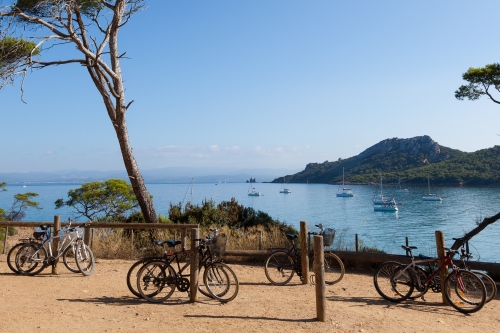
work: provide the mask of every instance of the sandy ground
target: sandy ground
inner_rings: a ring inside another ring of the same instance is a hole
[[[199,295],[197,303],[189,303],[188,293],[176,291],[166,303],[152,304],[132,296],[126,285],[126,274],[133,261],[115,260],[98,260],[93,275],[88,277],[68,272],[62,264],[59,270],[61,275],[51,275],[49,269],[34,277],[14,275],[8,268],[5,255],[0,255],[0,332],[177,332],[384,332],[493,332],[500,326],[500,298],[495,299],[474,315],[465,315],[440,303],[440,294],[428,293],[425,301],[420,300],[394,304],[387,302],[378,295],[373,286],[372,273],[366,272],[347,271],[343,281],[333,286],[327,286],[327,321],[323,322],[316,321],[315,286],[302,285],[296,276],[288,286],[273,286],[268,283],[262,265],[231,264],[240,280],[240,290],[236,299],[226,305]]]

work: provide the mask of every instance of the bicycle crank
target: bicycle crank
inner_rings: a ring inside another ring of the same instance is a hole
[[[190,280],[186,278],[180,278],[182,279],[178,279],[177,283],[177,287],[178,291],[183,292],[187,292],[190,288]]]

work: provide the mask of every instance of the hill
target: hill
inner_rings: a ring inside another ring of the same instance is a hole
[[[428,136],[420,136],[408,139],[393,138],[384,140],[353,157],[332,162],[314,163],[307,164],[304,170],[295,174],[285,176],[286,182],[293,183],[315,183],[338,184],[342,182],[342,171],[344,167],[346,183],[355,184],[365,184],[378,183],[382,172],[385,184],[397,183],[400,179],[402,183],[416,185],[427,185],[427,176],[431,177],[433,185],[470,186],[500,186],[500,146],[469,153],[440,145]],[[283,183],[283,177],[273,179],[273,183]]]

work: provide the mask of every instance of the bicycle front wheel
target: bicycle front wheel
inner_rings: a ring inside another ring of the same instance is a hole
[[[345,270],[344,266],[340,258],[336,255],[332,253],[324,253],[324,276],[325,284],[332,285],[337,283],[342,280],[343,276],[344,276]]]
[[[481,309],[484,305],[486,301],[486,289],[481,279],[471,272],[459,270],[459,271],[450,273],[445,280],[445,296],[450,305],[460,312],[465,313],[472,313]]]
[[[267,278],[272,284],[277,285],[285,285],[293,278],[294,272],[294,260],[287,252],[283,251],[276,251],[270,255],[266,261],[265,266],[265,274]]]
[[[75,273],[80,273],[80,271],[77,265],[75,257],[75,250],[76,244],[72,244],[64,251],[63,256],[63,262],[67,269],[72,272]]]
[[[239,289],[239,282],[235,273],[230,267],[223,263],[219,262],[215,262],[206,267],[203,278],[204,284],[212,296],[222,302],[228,302],[232,300],[237,296]]]
[[[412,274],[408,270],[404,270],[405,266],[397,262],[390,261],[382,264],[376,271],[374,275],[374,285],[378,293],[385,299],[392,302],[400,302],[410,297],[414,289],[414,282]]]
[[[16,255],[15,261],[16,267],[19,273],[25,275],[35,275],[39,273],[46,267],[47,251],[43,246],[39,250],[37,245],[31,244],[26,244],[20,248]]]
[[[176,273],[172,266],[162,261],[150,261],[142,266],[137,275],[137,288],[142,298],[153,303],[159,303],[164,301],[170,297],[176,289],[177,281]]]
[[[75,256],[76,264],[78,268],[83,275],[88,276],[92,274],[94,270],[95,264],[95,259],[93,253],[90,248],[90,247],[85,244],[81,241],[76,244],[75,251]]]
[[[481,279],[481,280],[485,286],[487,295],[486,298],[486,303],[490,302],[493,298],[495,298],[497,291],[497,287],[495,281],[487,274],[482,272],[476,271],[470,271],[472,272]]]

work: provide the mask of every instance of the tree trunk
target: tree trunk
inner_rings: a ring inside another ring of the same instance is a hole
[[[464,235],[463,237],[456,240],[455,241],[451,248],[455,250],[456,250],[461,247],[464,243],[468,241],[473,237],[478,234],[489,225],[495,222],[500,219],[500,212],[495,215],[491,217],[488,217],[484,218],[482,222],[478,224],[478,226],[469,232]]]
[[[126,170],[134,192],[141,208],[141,210],[147,223],[158,223],[158,218],[150,195],[146,188],[145,184],[132,152],[129,141],[128,133],[126,125],[125,117],[123,114],[121,121],[117,121],[114,126],[118,139]]]

